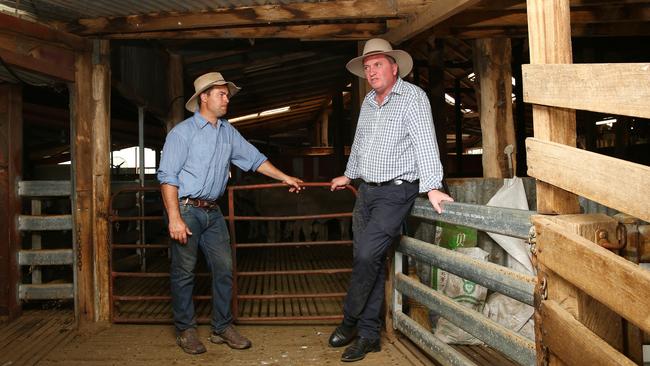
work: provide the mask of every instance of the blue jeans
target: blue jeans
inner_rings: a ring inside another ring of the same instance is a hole
[[[182,245],[178,241],[172,240],[171,247],[171,259],[170,276],[173,314],[175,326],[178,331],[196,327],[194,304],[192,298],[195,278],[194,271],[197,259],[198,247],[202,250],[212,275],[212,330],[218,333],[222,333],[232,321],[231,307],[232,289],[232,259],[229,235],[223,215],[219,209],[210,210],[180,204],[181,217],[192,233],[186,245]]]

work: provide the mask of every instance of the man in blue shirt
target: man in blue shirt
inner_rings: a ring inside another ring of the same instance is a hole
[[[235,349],[245,349],[251,346],[250,340],[239,334],[233,326],[230,306],[232,290],[232,261],[229,235],[225,221],[216,201],[225,191],[231,162],[245,171],[253,170],[289,185],[291,192],[300,192],[302,180],[287,175],[275,167],[224,118],[230,98],[240,90],[234,83],[226,81],[219,72],[210,72],[199,77],[194,81],[195,92],[184,107],[195,115],[176,125],[168,134],[163,150],[159,169],[157,174],[166,211],[169,232],[172,239],[170,276],[173,314],[177,335],[176,342],[186,353],[197,354],[207,351],[196,333],[196,322],[192,297],[194,282],[194,272],[198,249],[202,250],[212,274],[212,333],[210,339],[213,343],[224,343]]]

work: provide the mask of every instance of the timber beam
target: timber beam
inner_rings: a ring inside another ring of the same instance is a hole
[[[170,14],[160,13],[122,17],[83,19],[67,27],[67,31],[81,35],[108,35],[162,31],[182,31],[194,29],[204,29],[218,27],[256,26],[273,23],[286,23],[324,21],[336,21],[355,20],[359,18],[368,19],[385,19],[398,18],[397,9],[393,1],[385,0],[378,1],[372,0],[345,0],[341,1],[313,2],[251,6],[229,9],[218,9],[195,14]],[[292,38],[296,37],[295,33]]]

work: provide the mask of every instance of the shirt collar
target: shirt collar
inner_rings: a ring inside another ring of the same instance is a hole
[[[195,126],[200,129],[202,129],[207,125],[209,124],[209,121],[205,118],[197,111],[194,114],[194,118],[193,118]],[[216,126],[217,128],[220,127],[222,120],[220,117],[217,121]]]
[[[394,93],[397,94],[402,94],[405,88],[404,83],[401,77],[398,76],[398,77],[390,92],[388,94],[385,99],[384,104],[390,99],[390,95]],[[367,94],[366,98],[368,98],[372,103],[377,104],[375,99],[376,95],[376,91],[373,89]]]

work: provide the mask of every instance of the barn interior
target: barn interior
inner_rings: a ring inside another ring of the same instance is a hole
[[[64,361],[47,356],[69,342],[85,324],[170,324],[167,235],[155,172],[167,131],[190,115],[183,106],[194,91],[193,80],[207,72],[218,71],[243,89],[229,103],[227,118],[238,131],[283,170],[312,184],[301,197],[290,196],[278,185],[261,189],[232,189],[222,199],[223,215],[244,218],[229,224],[236,250],[238,299],[233,304],[239,324],[337,324],[352,266],[350,220],[355,191],[328,194],[328,181],[344,172],[360,106],[370,86],[345,70],[345,63],[359,54],[365,40],[382,36],[414,57],[414,69],[405,79],[421,87],[429,96],[447,187],[458,201],[485,205],[504,178],[524,177],[529,210],[543,212],[534,179],[530,177],[525,139],[535,136],[533,104],[527,100],[522,66],[531,63],[530,0],[378,0],[227,0],[211,2],[197,0],[148,2],[108,1],[0,0],[0,192],[0,222],[5,227],[0,247],[0,327],[1,350],[17,347],[18,353],[1,352],[0,361],[50,364]],[[643,63],[650,60],[650,1],[556,0],[570,10],[570,61],[564,63],[587,64]],[[574,147],[645,167],[650,166],[650,127],[647,114],[628,115],[576,108]],[[200,323],[209,323],[210,301],[209,276],[200,264],[195,295]],[[381,362],[397,364],[398,352],[419,355],[405,358],[414,365],[436,362],[407,340]],[[232,167],[230,186],[274,183]],[[21,318],[25,325],[23,340],[53,339],[37,354],[19,343]],[[484,364],[512,364],[512,360],[486,347],[479,356]],[[583,200],[582,211],[612,215],[627,211]],[[431,238],[433,229],[414,222],[408,230],[421,238]],[[478,237],[500,262],[504,254],[482,233]],[[650,260],[650,248],[637,250],[637,263]],[[648,75],[639,77],[639,88],[647,90]],[[647,334],[634,341],[640,345],[649,343]],[[30,221],[27,216],[47,217],[43,222]],[[511,144],[515,149],[509,156],[503,150]],[[36,250],[47,251],[41,256],[29,256]],[[636,96],[617,95],[635,102]],[[317,217],[295,220],[300,215]]]

